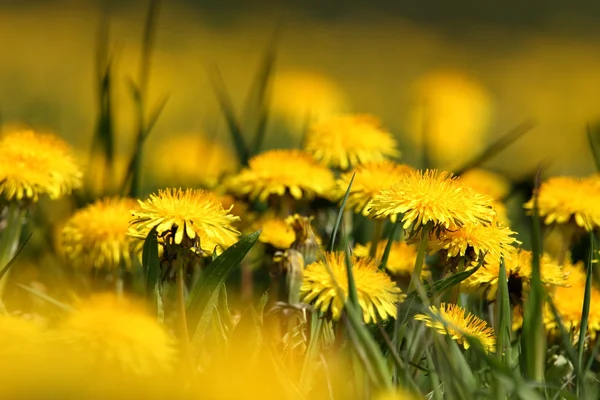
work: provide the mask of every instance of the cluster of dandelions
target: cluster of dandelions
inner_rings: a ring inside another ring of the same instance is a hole
[[[400,155],[394,138],[375,118],[363,115],[342,115],[320,120],[309,128],[303,149],[274,149],[254,155],[244,167],[236,171],[236,163],[215,171],[205,189],[159,189],[143,200],[105,196],[75,211],[61,229],[60,250],[69,268],[114,277],[143,275],[141,255],[144,240],[154,232],[160,245],[162,279],[167,283],[175,268],[180,309],[175,307],[173,315],[185,324],[177,329],[177,341],[164,332],[165,327],[144,317],[142,311],[123,311],[119,300],[92,301],[80,307],[60,325],[59,343],[67,342],[89,354],[85,361],[107,359],[137,376],[162,370],[176,359],[189,356],[184,297],[193,288],[192,272],[203,267],[250,231],[261,229],[262,254],[255,256],[257,265],[243,264],[242,286],[253,283],[243,279],[260,267],[269,270],[272,304],[318,313],[329,322],[326,336],[341,332],[352,281],[364,324],[384,323],[396,318],[407,295],[422,294],[423,284],[453,277],[458,272],[475,271],[449,293],[445,302],[414,312],[411,323],[424,323],[435,334],[443,334],[468,349],[476,339],[488,351],[495,352],[496,340],[492,323],[458,305],[460,295],[491,303],[496,299],[501,262],[505,264],[506,278],[520,289],[510,295],[515,317],[513,328],[518,331],[517,315],[527,298],[532,274],[532,253],[520,247],[503,202],[510,190],[510,184],[500,176],[484,170],[470,170],[458,177],[447,171],[417,170],[394,159]],[[54,200],[81,188],[82,174],[63,142],[51,135],[20,131],[6,135],[0,142],[0,194],[5,204],[29,205],[45,194]],[[597,176],[586,178],[552,178],[542,184],[537,197],[524,204],[526,211],[536,208],[548,226],[569,227],[567,241],[576,240],[578,231],[591,231],[600,226],[600,187]],[[541,256],[541,280],[554,302],[563,325],[577,338],[582,312],[586,276],[580,263],[571,264],[568,241],[565,252]],[[347,226],[342,249],[326,251],[327,239],[332,234],[331,218],[347,191],[346,209],[374,227],[372,238],[364,243],[354,243],[351,226]],[[308,348],[303,335],[310,321],[305,317],[292,318],[283,325],[289,330],[280,343],[286,353]],[[600,308],[592,301],[587,329],[592,340],[600,328]],[[544,323],[549,334],[557,335],[557,321],[549,309],[544,310]],[[590,296],[600,298],[600,292],[594,287]],[[401,235],[383,235],[399,229]]]

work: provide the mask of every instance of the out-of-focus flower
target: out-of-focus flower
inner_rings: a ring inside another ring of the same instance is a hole
[[[71,264],[78,268],[84,269],[101,268],[109,270],[117,269],[121,266],[131,269],[133,257],[140,257],[142,242],[134,239],[128,235],[129,223],[131,216],[131,210],[137,207],[135,200],[126,198],[105,198],[77,211],[67,222],[62,231],[62,250]]]
[[[388,160],[365,163],[357,166],[352,170],[342,174],[336,182],[335,195],[335,199],[342,199],[354,174],[354,179],[352,185],[347,201],[347,207],[352,209],[356,212],[364,215],[368,215],[368,210],[367,205],[381,190],[390,186],[398,181],[404,175],[415,170],[411,167],[404,164],[398,164]]]
[[[483,257],[491,262],[499,261],[501,257],[510,258],[512,253],[516,250],[514,245],[520,243],[513,237],[517,233],[504,226],[494,223],[489,225],[466,225],[452,229],[445,230],[438,235],[431,235],[428,244],[428,248],[431,254],[444,251],[448,257],[463,257],[467,256],[473,260],[478,260]]]
[[[4,135],[0,141],[0,194],[9,200],[20,200],[25,199],[36,201],[40,195],[47,194],[52,199],[56,199],[68,194],[82,185],[82,173],[75,161],[67,144],[54,135],[34,132],[30,130],[18,130]]]
[[[461,180],[463,184],[472,188],[476,191],[485,195],[486,195],[494,200],[500,200],[509,194],[511,186],[510,181],[502,175],[483,169],[471,169],[461,174]]]
[[[417,171],[402,176],[399,181],[388,188],[382,190],[371,202],[368,206],[373,217],[391,217],[393,222],[400,213],[404,229],[411,227],[413,231],[430,222],[436,227],[448,229],[458,226],[484,224],[491,224],[496,215],[491,205],[491,199],[461,184],[459,180],[450,173],[433,170]]]
[[[256,229],[263,229],[259,237],[259,241],[269,244],[279,249],[289,249],[296,237],[294,231],[284,219],[270,216],[259,220],[255,224]]]
[[[238,166],[237,157],[231,148],[216,140],[212,140],[200,134],[190,134],[188,135],[175,135],[166,137],[156,144],[154,149],[150,149],[153,156],[148,165],[150,173],[155,179],[157,184],[163,184],[187,186],[200,185],[205,188],[211,189],[217,186],[223,177],[234,172]]]
[[[282,196],[289,194],[296,199],[312,198],[317,195],[325,197],[329,194],[334,185],[334,179],[331,171],[316,161],[308,154],[302,151],[277,149],[265,152],[250,159],[249,166],[231,179],[228,184],[232,191],[239,195],[247,195],[253,199],[266,200],[270,195]]]
[[[143,201],[139,200],[139,209],[131,211],[132,215],[130,234],[135,237],[145,238],[152,229],[156,227],[157,234],[161,235],[171,232],[174,236],[174,244],[181,244],[185,236],[187,240],[199,240],[199,249],[208,254],[212,254],[217,245],[225,249],[237,241],[239,233],[231,224],[239,219],[225,209],[212,193],[201,190],[161,189],[157,194],[151,194],[147,200]]]
[[[343,252],[333,253],[327,252],[323,260],[308,265],[304,272],[304,280],[301,290],[301,297],[306,304],[314,301],[314,307],[324,312],[330,311],[334,320],[339,320],[348,294],[348,286],[345,255]],[[373,260],[366,258],[360,258],[352,257],[352,270],[357,290],[358,301],[363,313],[363,317],[366,323],[377,321],[378,317],[383,320],[389,317],[396,318],[396,303],[403,301],[405,296],[401,294],[401,290],[393,283],[387,274],[378,270],[377,266]],[[338,286],[342,293],[338,293]]]
[[[500,259],[486,259],[485,263],[473,274],[461,282],[461,290],[472,293],[479,293],[486,294],[487,300],[493,300],[497,294],[500,263]],[[510,278],[518,279],[524,289],[528,288],[532,273],[531,266],[533,256],[530,251],[520,249],[509,258],[504,258],[507,279]],[[542,283],[548,287],[554,289],[559,286],[567,285],[568,272],[562,269],[560,265],[553,258],[545,253],[540,260],[541,266],[540,270]],[[474,262],[471,267],[475,267],[478,262]]]
[[[470,159],[479,154],[486,148],[486,134],[491,120],[493,104],[486,89],[474,79],[463,74],[447,71],[438,71],[424,76],[417,81],[414,88],[415,105],[410,114],[406,131],[412,133],[411,138],[417,146],[422,146],[424,138],[429,149],[431,159],[437,167],[450,170],[460,167],[460,163]]]
[[[397,149],[396,141],[392,134],[382,129],[379,121],[375,117],[368,115],[340,115],[313,124],[308,131],[304,149],[313,154],[315,158],[330,166],[346,170],[356,165],[374,161],[381,161],[389,157],[397,157],[401,154]]]
[[[159,324],[132,301],[109,294],[95,296],[78,305],[60,327],[58,334],[62,342],[67,343],[74,355],[91,368],[99,368],[99,371],[120,371],[140,376],[159,376],[173,367],[176,355],[175,342]]]
[[[565,224],[573,221],[576,225],[589,231],[600,226],[600,185],[597,177],[584,178],[564,177],[554,177],[543,182],[539,190],[538,205],[540,216],[544,218],[544,224]],[[532,210],[534,206],[534,197],[530,201],[525,204],[525,209]]]
[[[376,400],[421,400],[425,398],[419,394],[415,394],[405,390],[397,389],[393,391],[390,390],[379,392],[374,395],[373,399]]]
[[[344,93],[331,79],[323,75],[308,71],[285,71],[275,75],[271,105],[273,114],[284,119],[298,131],[303,130],[308,121],[317,121],[327,118],[345,111],[348,105]]]
[[[441,303],[439,308],[430,305],[429,310],[435,317],[425,314],[418,314],[414,316],[415,320],[424,321],[428,327],[435,329],[438,333],[448,335],[460,344],[467,350],[470,346],[469,339],[466,335],[473,337],[480,342],[484,349],[491,352],[495,352],[495,344],[496,340],[493,328],[489,327],[487,322],[468,312],[464,309],[455,304],[451,304]]]
[[[393,274],[398,275],[411,275],[416,261],[417,251],[416,246],[403,242],[393,242],[391,246],[386,266],[386,269]],[[371,243],[364,245],[357,244],[354,249],[354,256],[361,258],[369,257],[371,247]],[[380,241],[377,246],[375,257],[376,262],[379,264],[382,260],[385,249],[387,245],[387,241]],[[423,270],[423,274],[429,274],[428,271]]]

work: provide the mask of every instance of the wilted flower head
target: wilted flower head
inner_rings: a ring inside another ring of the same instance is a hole
[[[352,209],[356,212],[364,215],[368,215],[368,204],[381,190],[390,186],[398,181],[404,175],[415,170],[411,167],[404,164],[398,164],[389,160],[370,162],[356,166],[353,170],[342,174],[336,182],[335,195],[336,199],[343,199],[353,175],[354,177],[347,201],[347,207]]]
[[[348,295],[348,285],[345,256],[344,252],[332,253],[327,252],[323,260],[308,265],[304,272],[304,280],[301,290],[301,297],[306,304],[314,301],[314,307],[324,312],[330,311],[334,320],[339,319]],[[398,288],[384,272],[379,271],[374,261],[370,259],[352,257],[352,270],[356,286],[358,298],[365,322],[375,321],[379,318],[384,320],[389,317],[396,318],[396,303],[403,301],[405,297]],[[338,293],[338,286],[342,293]]]
[[[468,335],[479,341],[485,350],[495,353],[495,344],[496,340],[493,328],[489,327],[487,322],[468,312],[464,309],[455,304],[448,304],[442,303],[439,308],[435,306],[430,306],[429,309],[433,316],[426,314],[418,314],[414,316],[415,320],[425,321],[427,326],[435,329],[438,333],[448,335],[462,345],[467,350],[470,346]]]
[[[308,131],[304,148],[319,160],[330,166],[346,170],[353,166],[373,161],[380,161],[390,157],[397,157],[401,154],[397,149],[396,141],[393,135],[383,129],[378,119],[370,115],[340,115],[313,124]]]
[[[225,210],[222,205],[212,193],[201,190],[188,189],[184,191],[180,189],[159,190],[157,194],[151,194],[146,201],[138,200],[140,209],[131,211],[132,215],[130,235],[145,238],[154,227],[158,235],[172,234],[175,244],[181,244],[184,239],[194,242],[199,239],[199,249],[208,254],[212,254],[217,245],[225,249],[235,243],[240,233],[231,224],[239,218],[229,214],[229,210]]]
[[[18,130],[4,135],[0,140],[0,194],[9,200],[19,200],[26,199],[37,202],[39,195],[47,194],[52,200],[68,194],[82,185],[82,173],[71,154],[71,150],[65,142],[53,135],[39,133],[29,130]]]
[[[390,217],[394,222],[399,214],[405,230],[410,227],[415,231],[429,222],[437,228],[449,229],[466,225],[490,225],[496,216],[491,204],[491,199],[461,184],[459,180],[450,173],[433,170],[426,171],[416,171],[402,176],[399,181],[388,188],[382,190],[369,204],[371,214],[375,217]]]
[[[561,177],[553,177],[542,183],[539,192],[538,202],[539,214],[543,219],[545,224],[565,224],[571,222],[588,231],[600,226],[600,181],[596,176],[587,178]],[[534,197],[530,201],[525,204],[525,209],[532,210],[534,206]]]
[[[333,175],[330,170],[316,161],[307,153],[297,150],[284,150],[280,149],[265,152],[254,157],[249,160],[249,167],[243,170],[229,181],[228,185],[234,193],[265,201],[270,196],[283,196],[288,194],[297,199],[312,198],[316,196],[327,196],[334,184]]]
[[[100,268],[112,270],[122,266],[128,268],[132,267],[132,260],[140,255],[142,242],[134,239],[128,235],[131,210],[137,207],[135,200],[126,198],[104,198],[77,211],[67,222],[62,231],[62,246],[64,254],[74,267],[85,269]]]

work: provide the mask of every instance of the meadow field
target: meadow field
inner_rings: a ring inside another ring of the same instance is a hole
[[[600,395],[600,273],[597,269],[600,216],[600,38],[586,19],[551,21],[524,29],[484,23],[441,28],[392,15],[325,11],[326,16],[309,16],[292,7],[259,6],[208,13],[186,2],[0,2],[0,364],[0,397],[10,399],[166,398],[179,399],[597,399]]]

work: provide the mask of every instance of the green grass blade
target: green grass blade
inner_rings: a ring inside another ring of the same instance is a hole
[[[212,292],[205,305],[191,340],[192,350],[194,358],[198,357],[208,329],[212,321],[214,312],[215,312],[219,299],[219,295],[222,290],[221,289],[225,285],[220,285],[217,289]]]
[[[476,266],[465,271],[454,274],[449,277],[440,280],[433,283],[432,285],[428,284],[423,284],[427,297],[432,298],[432,297],[441,295],[473,274],[480,268],[480,266]],[[407,294],[407,300],[415,299],[419,299],[419,295],[414,291]]]
[[[562,321],[562,319],[555,304],[550,295],[548,295],[546,299],[560,332],[563,345],[566,351],[567,356],[569,360],[572,364],[575,369],[576,373],[578,373],[577,352],[573,344],[570,336]]]
[[[187,310],[188,326],[192,327],[194,336],[200,319],[211,297],[220,287],[225,281],[229,275],[240,263],[257,241],[261,231],[258,231],[241,238],[238,242],[226,250],[207,266],[202,275],[191,291],[187,304]]]
[[[595,162],[596,170],[600,172],[600,150],[599,146],[597,142],[597,137],[598,135],[597,128],[592,128],[588,123],[586,131],[589,147]]]
[[[330,251],[334,251],[335,247],[335,242],[338,231],[342,221],[347,200],[349,196],[354,179],[355,174],[353,174],[350,181],[342,201],[331,236],[329,246],[328,246]]]
[[[215,95],[227,124],[241,165],[246,166],[250,157],[250,151],[244,137],[244,133],[242,127],[235,114],[234,108],[228,91],[225,85],[219,69],[215,67],[210,74],[210,78]]]
[[[578,396],[583,393],[585,375],[587,371],[584,370],[583,359],[585,344],[585,339],[587,331],[591,301],[592,282],[593,272],[594,246],[594,242],[595,240],[593,232],[590,235],[590,253],[587,265],[586,276],[584,299],[582,310],[582,315],[580,323],[580,332],[578,346],[578,353],[577,361],[578,369],[576,392]]]
[[[500,153],[517,140],[523,136],[532,129],[536,124],[532,121],[525,121],[503,135],[497,140],[494,142],[480,154],[460,168],[456,170],[456,175],[460,175],[469,170],[478,167],[487,161]]]
[[[345,245],[345,260],[347,277],[348,285],[348,301],[356,307],[360,307],[358,301],[358,294],[356,284],[352,270],[352,262],[350,250],[349,245]]]
[[[142,49],[140,61],[139,80],[139,85],[142,95],[144,97],[147,93],[149,80],[151,61],[151,57],[154,46],[156,36],[158,15],[159,15],[160,4],[160,0],[150,0],[146,17],[142,41]]]
[[[540,219],[538,205],[538,201],[540,181],[540,171],[537,171],[534,194],[534,202],[532,236],[532,269],[531,284],[528,301],[524,307],[524,318],[521,339],[521,350],[520,357],[521,367],[523,372],[527,378],[541,383],[544,379],[544,371],[546,348],[545,334],[543,324],[543,304],[545,296],[544,289],[541,280],[541,266],[540,261],[542,254],[542,249]]]
[[[158,251],[158,240],[156,230],[154,227],[149,233],[144,242],[142,252],[142,265],[146,280],[145,284],[146,292],[146,297],[151,301],[157,312],[159,315],[161,313],[160,306],[161,302],[159,298],[160,290],[159,286],[160,284],[160,263]]]
[[[399,221],[396,221],[393,225],[384,250],[379,268],[382,270],[385,270],[389,257],[389,253],[390,255],[392,245],[399,225]]]
[[[508,283],[506,275],[506,268],[504,259],[502,258],[500,263],[498,281],[497,300],[496,298],[497,311],[496,332],[497,336],[496,347],[496,354],[503,364],[509,366],[510,360],[510,355],[506,353],[510,350],[512,328],[510,310],[510,304],[508,288]]]
[[[64,303],[57,300],[38,290],[22,284],[18,283],[16,285],[22,289],[35,296],[45,301],[46,302],[55,306],[63,311],[70,312],[74,311],[72,307]]]

